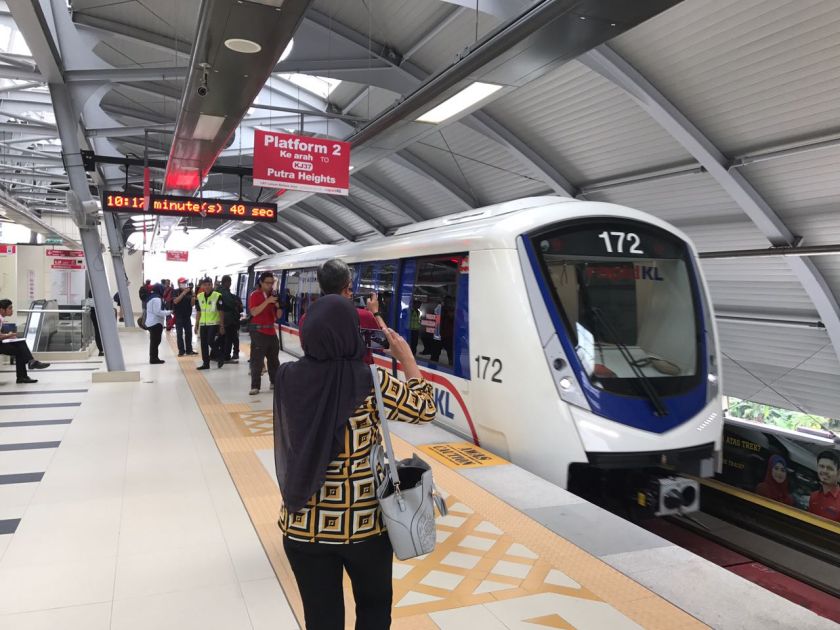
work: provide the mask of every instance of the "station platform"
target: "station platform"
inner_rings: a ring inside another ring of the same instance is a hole
[[[91,373],[105,368],[100,359],[58,364],[37,374],[37,385],[15,386],[13,368],[0,368],[0,628],[60,628],[64,630],[188,629],[253,630],[302,628],[302,608],[275,523],[281,502],[273,471],[271,391],[248,397],[247,343],[242,343],[241,363],[199,373],[194,357],[177,359],[172,337],[160,347],[166,365],[147,365],[147,335],[126,330],[121,333],[127,368],[142,371],[140,383],[91,383]],[[431,555],[394,565],[394,629],[449,629],[640,628],[832,628],[834,624],[500,459],[461,449],[463,440],[436,426],[397,425],[392,425],[399,457],[418,450],[430,464],[451,512],[438,520],[438,546]],[[353,624],[352,606],[348,607],[347,628]]]

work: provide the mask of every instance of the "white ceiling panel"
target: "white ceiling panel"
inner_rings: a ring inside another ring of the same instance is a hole
[[[306,200],[306,204],[313,207],[334,220],[353,234],[358,236],[373,233],[371,227],[351,211],[342,206],[336,204],[321,196],[312,196]]]
[[[415,207],[422,215],[430,218],[443,216],[463,209],[454,203],[452,197],[430,182],[425,178],[388,160],[384,160],[364,169],[364,173],[379,182],[399,197]]]
[[[634,66],[726,153],[732,155],[797,138],[822,133],[826,128],[836,127],[840,87],[840,3],[835,0],[686,0],[617,38],[609,44]]]
[[[539,154],[560,170],[567,179],[578,185],[689,161],[691,156],[619,88],[577,62],[571,62],[523,87],[500,98],[485,109],[520,137]]]
[[[458,54],[462,53],[466,47],[473,44],[476,40],[476,33],[479,39],[497,28],[501,23],[500,19],[485,13],[479,13],[477,23],[475,11],[460,11],[460,14],[438,33],[422,48],[415,53],[411,61],[430,73],[438,71],[455,61]],[[415,33],[413,39],[407,41],[412,47],[419,38],[425,34],[429,29],[423,30],[418,29]],[[450,5],[450,10],[457,10]]]
[[[396,227],[405,225],[414,222],[411,218],[406,215],[395,206],[387,201],[353,184],[351,179],[350,198],[354,201],[386,227]]]
[[[330,243],[344,240],[340,234],[324,223],[317,219],[299,210],[295,207],[283,209],[279,213],[278,220],[282,221],[284,215],[290,215],[295,222],[311,233],[313,231],[325,236]]]
[[[72,0],[71,5],[75,12],[105,19],[163,36],[190,42],[193,40],[200,10],[201,0],[126,0],[115,2],[111,0]]]

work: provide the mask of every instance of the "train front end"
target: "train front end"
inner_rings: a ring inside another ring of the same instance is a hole
[[[640,220],[645,215],[631,211],[621,216],[586,217],[537,229],[520,239],[520,254],[526,273],[526,283],[546,356],[560,398],[567,403],[588,461],[569,465],[567,488],[585,496],[611,491],[659,513],[686,511],[696,508],[696,485],[679,475],[708,477],[719,467],[723,420],[717,343],[711,306],[696,255],[687,239],[660,222]]]

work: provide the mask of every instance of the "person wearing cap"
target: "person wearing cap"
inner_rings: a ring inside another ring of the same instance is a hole
[[[179,357],[196,355],[197,353],[193,351],[192,340],[192,324],[191,317],[196,299],[192,289],[189,285],[186,278],[182,277],[178,279],[178,291],[172,293],[172,309],[175,319],[176,337],[179,355]]]

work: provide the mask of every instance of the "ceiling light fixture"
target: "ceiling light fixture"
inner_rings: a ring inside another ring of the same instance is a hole
[[[474,82],[456,94],[417,118],[416,121],[437,124],[449,119],[476,104],[502,88],[500,85],[478,82]]]
[[[262,50],[262,46],[256,42],[247,39],[239,38],[231,38],[224,41],[226,47],[233,51],[244,54],[256,54]]]

